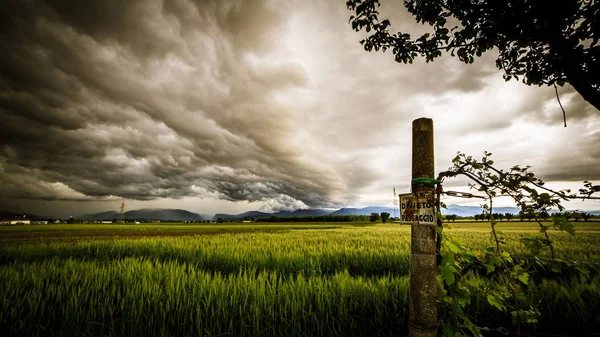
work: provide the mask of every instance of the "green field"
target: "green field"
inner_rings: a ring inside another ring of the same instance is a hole
[[[252,223],[225,225],[206,224],[114,225],[48,225],[0,227],[0,330],[3,336],[402,336],[407,334],[410,226],[353,223],[269,224]],[[575,237],[565,233],[551,232],[559,257],[578,262],[591,272],[588,276],[544,275],[534,278],[529,290],[539,304],[543,316],[538,326],[527,331],[531,335],[538,333],[572,335],[592,335],[600,329],[600,223],[578,223]],[[490,243],[489,229],[485,223],[457,223],[447,233],[459,238],[468,246],[482,249]],[[491,327],[504,326],[510,330],[510,316],[491,307],[485,300],[475,299],[469,309],[478,325]],[[516,254],[527,254],[518,243],[520,237],[538,235],[535,223],[500,223],[497,227],[507,238],[509,250]]]

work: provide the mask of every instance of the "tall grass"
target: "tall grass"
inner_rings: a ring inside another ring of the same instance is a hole
[[[347,269],[351,274],[372,275],[381,275],[386,274],[407,275],[409,268],[409,237],[405,229],[400,231],[388,228],[383,230],[367,229],[328,231],[307,230],[284,233],[262,233],[228,234],[199,237],[149,237],[130,239],[83,240],[72,242],[59,242],[46,245],[28,244],[11,245],[0,248],[0,264],[16,261],[22,262],[35,261],[49,257],[56,257],[89,260],[112,260],[130,257],[141,257],[159,261],[176,261],[192,264],[197,268],[224,273],[236,273],[241,269],[271,270],[281,273],[302,273],[306,275],[333,274]]]
[[[407,331],[410,227],[393,225],[263,233],[223,234],[208,236],[113,238],[93,239],[79,238],[68,241],[29,240],[13,242],[0,240],[0,330],[3,336],[382,336],[405,335]],[[586,278],[578,277],[534,280],[529,288],[543,314],[541,327],[547,332],[566,332],[585,321],[589,333],[600,328],[600,278],[597,269]],[[600,232],[593,229],[583,235],[573,237],[559,233],[552,236],[562,258],[579,260],[593,269],[600,260]],[[489,306],[485,300],[475,300],[469,310],[482,325],[509,323],[511,318]],[[490,243],[484,226],[448,230],[468,246],[482,249]],[[537,234],[532,230],[511,229],[506,232],[509,251],[520,252],[518,238]]]
[[[234,274],[226,274],[204,271],[186,263],[152,261],[145,258],[128,258],[110,261],[86,261],[53,258],[48,260],[23,264],[14,263],[0,267],[1,329],[15,336],[41,336],[45,335],[68,336],[190,336],[194,335],[269,336],[294,336],[369,335],[388,336],[406,332],[407,293],[408,277],[387,277],[373,278],[353,277],[347,272],[339,272],[326,277],[282,274],[275,271],[241,270]]]

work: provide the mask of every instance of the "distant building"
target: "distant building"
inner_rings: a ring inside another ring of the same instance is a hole
[[[31,221],[31,224],[48,224],[48,221],[46,220],[38,220],[34,221]]]
[[[27,225],[31,224],[31,220],[26,218],[24,215],[23,217],[14,219],[11,219],[10,222],[11,226],[13,224],[23,224]]]
[[[101,224],[112,224],[113,222],[109,220],[103,220],[105,221],[100,221]]]

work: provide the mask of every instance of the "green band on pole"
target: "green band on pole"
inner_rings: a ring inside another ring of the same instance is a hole
[[[441,183],[441,181],[433,178],[427,178],[424,177],[420,178],[413,178],[411,182],[411,183],[416,185],[421,184],[435,183],[437,184]]]

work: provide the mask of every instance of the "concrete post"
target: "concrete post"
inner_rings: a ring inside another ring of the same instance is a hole
[[[435,337],[437,333],[437,287],[436,276],[437,272],[436,259],[436,234],[435,227],[421,225],[413,223],[411,230],[410,290],[409,337]],[[433,120],[428,118],[420,118],[413,121],[412,170],[412,178],[434,178],[434,149]],[[413,195],[424,192],[434,193],[434,184],[412,184]]]

